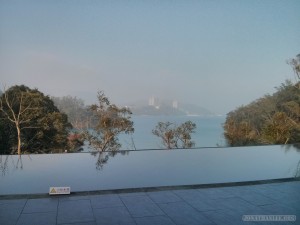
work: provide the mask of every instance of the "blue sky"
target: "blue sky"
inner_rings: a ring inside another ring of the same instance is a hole
[[[274,87],[278,86],[286,79],[293,79],[293,73],[286,60],[300,54],[300,0],[277,0],[187,1],[70,1],[65,0],[31,1],[8,1],[0,0],[0,84],[8,86],[16,84],[24,84],[32,88],[36,87],[46,94],[54,96],[72,95],[83,99],[88,103],[95,101],[97,90],[103,90],[112,101],[118,104],[125,104],[141,100],[147,101],[150,96],[169,99],[176,99],[180,102],[193,103],[207,108],[216,113],[224,114],[241,105],[246,104],[264,95],[275,91]]]

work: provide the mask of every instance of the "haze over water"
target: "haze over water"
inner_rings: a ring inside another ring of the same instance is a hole
[[[6,87],[17,84],[24,84],[32,88],[36,87],[47,95],[58,96],[72,95],[84,99],[88,105],[96,101],[97,90],[103,90],[113,103],[120,104],[148,99],[151,95],[164,99],[175,99],[181,102],[191,103],[204,107],[217,114],[225,114],[239,106],[250,102],[268,93],[274,92],[274,88],[288,78],[293,80],[293,73],[285,61],[299,53],[300,46],[299,39],[300,4],[299,0],[279,1],[269,0],[237,1],[233,0],[229,1],[41,1],[29,0],[25,1],[0,1],[0,85]]]
[[[197,128],[192,135],[192,139],[195,143],[195,147],[211,147],[226,146],[226,142],[223,134],[223,130],[222,126],[225,121],[225,116],[213,116],[209,117],[195,116],[133,116],[132,121],[133,119],[135,131],[132,137],[128,135],[121,135],[120,140],[122,144],[122,150],[134,150],[134,146],[137,150],[148,149],[165,149],[166,147],[162,145],[161,140],[157,137],[152,134],[152,130],[154,129],[158,122],[165,122],[169,121],[178,125],[185,122],[189,120],[196,124]]]

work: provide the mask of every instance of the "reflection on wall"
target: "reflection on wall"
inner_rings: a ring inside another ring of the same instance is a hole
[[[92,152],[91,155],[95,156],[93,157],[98,157],[96,163],[96,169],[98,170],[102,170],[104,165],[108,163],[109,158],[114,157],[118,154],[124,155],[128,155],[129,153],[129,151],[125,151],[126,150],[122,151],[117,151],[97,152]]]
[[[13,155],[0,155],[0,169],[2,176],[4,176],[10,172],[10,170],[22,170],[23,168],[23,166],[22,155],[18,155],[17,158]],[[27,157],[31,160],[32,160],[30,156],[31,155],[27,155]]]
[[[300,180],[300,159],[299,161],[295,172],[295,177],[294,175],[295,178]]]

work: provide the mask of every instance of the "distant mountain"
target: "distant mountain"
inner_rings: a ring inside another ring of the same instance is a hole
[[[132,111],[134,115],[185,115],[187,114],[183,111],[166,105],[161,105],[163,106],[145,106],[135,107],[131,108]]]
[[[180,108],[188,115],[204,115],[202,116],[214,115],[214,113],[213,113],[209,110],[203,107],[196,105],[192,104],[182,103],[181,105],[180,103]]]
[[[142,102],[140,101],[133,104],[128,104],[134,115],[194,115],[207,116],[211,116],[215,114],[211,112],[211,111],[207,109],[193,104],[181,103],[176,102],[167,100],[156,100],[158,101],[153,101],[152,100],[151,105],[146,105],[145,101]]]

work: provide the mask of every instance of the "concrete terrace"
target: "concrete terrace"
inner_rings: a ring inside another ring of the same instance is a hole
[[[20,199],[16,198],[6,200],[0,199],[0,225],[7,225],[118,225],[211,225],[259,224],[263,225],[268,224],[300,224],[300,181],[226,187],[187,189],[179,189],[159,191],[153,191],[92,195],[55,196],[40,198],[31,198],[31,197]],[[292,215],[297,217],[296,221],[292,222],[246,222],[242,220],[243,215]]]

